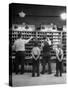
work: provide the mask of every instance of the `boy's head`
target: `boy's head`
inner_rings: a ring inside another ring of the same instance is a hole
[[[38,42],[34,42],[34,45],[35,47],[38,46]]]

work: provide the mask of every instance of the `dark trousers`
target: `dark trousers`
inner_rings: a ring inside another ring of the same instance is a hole
[[[24,73],[24,62],[25,56],[23,51],[19,51],[17,52],[16,52],[15,65],[15,72],[18,73],[19,69],[19,65],[21,65],[21,73]]]
[[[12,86],[12,59],[9,55],[9,86]]]
[[[36,62],[33,58],[32,62],[33,60],[33,65],[32,76],[35,76],[35,72],[37,72],[37,76],[39,76],[40,75],[39,70],[39,58]]]
[[[56,75],[58,76],[59,72],[61,77],[62,75],[62,62],[59,62],[57,59],[56,61]]]
[[[48,72],[50,75],[51,71],[51,67],[50,56],[48,57],[43,57],[42,64],[42,74],[44,74],[46,70],[45,67],[46,64],[48,64]]]

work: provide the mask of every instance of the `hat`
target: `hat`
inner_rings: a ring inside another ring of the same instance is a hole
[[[38,46],[38,42],[36,40],[34,43],[34,46]]]

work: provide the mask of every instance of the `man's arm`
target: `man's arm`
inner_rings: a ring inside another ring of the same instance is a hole
[[[33,37],[32,36],[27,40],[25,40],[25,43],[28,43]]]
[[[33,48],[31,54],[32,54],[32,58],[36,59],[33,52]]]

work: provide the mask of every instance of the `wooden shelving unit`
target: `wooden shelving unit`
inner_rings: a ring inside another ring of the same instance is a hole
[[[24,31],[15,31],[11,30],[10,32],[9,30],[9,40],[11,40],[11,44],[12,46],[14,42],[17,38],[18,33],[23,33],[21,34],[25,37],[23,38],[26,39],[30,38],[30,36],[34,36],[33,37],[37,36],[38,38],[39,43],[38,41],[39,48],[41,45],[41,43],[43,39],[43,36],[46,35],[49,37],[52,43],[52,46],[57,44],[57,43],[61,42],[63,47],[62,47],[64,54],[64,60],[66,60],[66,32],[64,31],[53,31],[55,32],[51,31],[46,32],[48,31],[46,31],[42,32],[44,31],[26,31],[28,30]],[[25,62],[29,64],[30,64],[32,60],[31,59],[31,50],[33,46],[33,38],[28,44],[27,43],[25,47],[26,47],[25,51],[26,49],[25,56]],[[14,61],[15,57],[15,52],[12,52],[12,56],[10,57],[12,57],[12,61]],[[51,51],[51,55],[55,57],[55,54],[53,50]],[[42,58],[42,53],[41,56]]]

